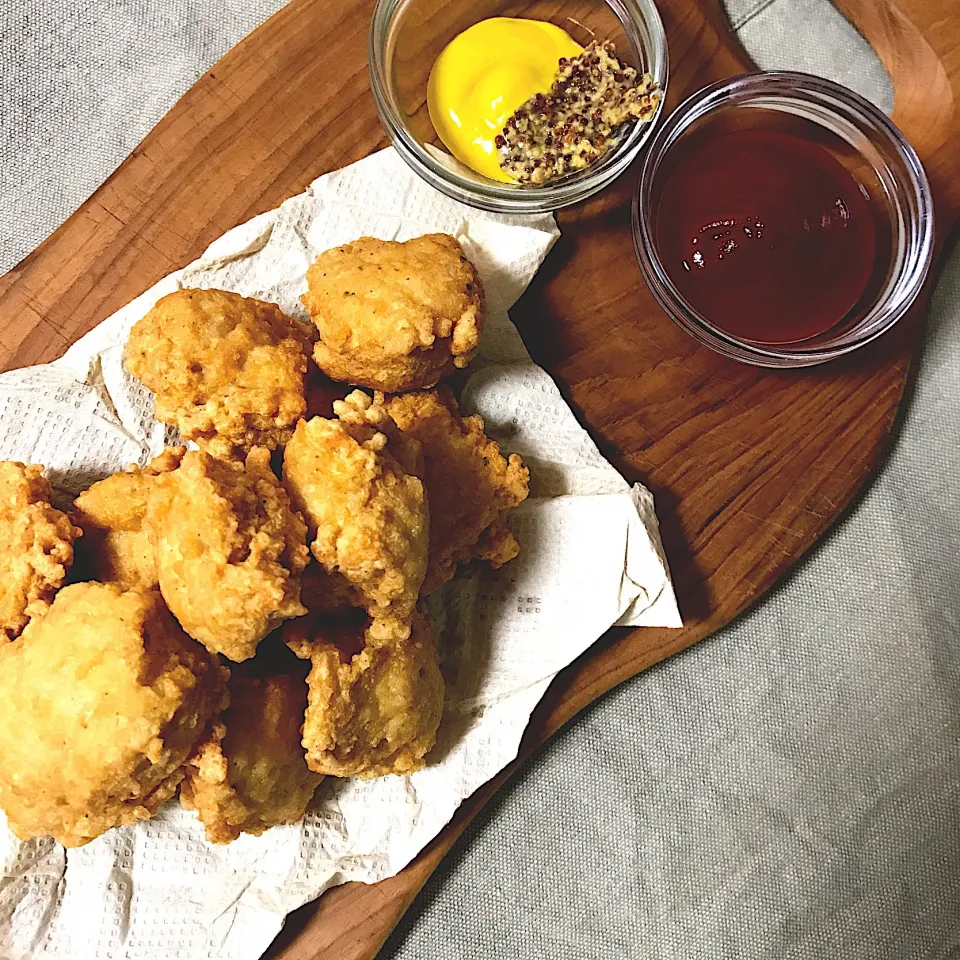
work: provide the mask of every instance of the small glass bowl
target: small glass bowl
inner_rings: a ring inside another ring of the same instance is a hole
[[[437,136],[427,109],[427,83],[433,64],[446,45],[469,26],[491,17],[510,16],[549,21],[563,28],[583,47],[594,39],[613,41],[619,57],[644,73],[649,73],[665,95],[668,69],[667,45],[662,23],[652,0],[535,0],[531,5],[485,0],[438,5],[432,0],[378,0],[370,28],[368,56],[371,85],[380,118],[399,154],[416,173],[442,193],[471,206],[500,213],[529,214],[548,212],[582,201],[607,186],[628,167],[648,139],[663,109],[663,97],[651,122],[628,124],[624,134],[598,161],[583,170],[540,186],[497,183],[472,171],[451,156]]]
[[[819,365],[855,350],[889,330],[908,310],[922,287],[932,262],[934,234],[933,205],[929,184],[917,154],[894,125],[884,114],[855,92],[830,81],[797,72],[768,72],[737,77],[706,87],[685,100],[659,128],[645,156],[633,207],[633,230],[636,253],[646,282],[665,312],[695,339],[729,358],[764,367],[790,368]],[[670,171],[670,152],[687,136],[704,133],[712,123],[722,130],[788,125],[791,131],[816,140],[846,166],[880,213],[878,225],[885,235],[884,253],[878,251],[874,283],[850,313],[827,331],[809,339],[787,344],[760,343],[737,337],[713,325],[680,294],[658,256],[655,233],[660,190]]]

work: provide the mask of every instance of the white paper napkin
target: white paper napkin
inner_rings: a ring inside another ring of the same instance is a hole
[[[364,235],[400,240],[438,230],[456,235],[481,274],[489,302],[486,331],[462,398],[465,413],[478,412],[505,451],[520,453],[531,469],[531,496],[511,518],[522,554],[501,570],[462,575],[431,598],[447,692],[443,724],[428,767],[412,775],[367,781],[326,778],[305,821],[222,847],[208,844],[194,815],[170,802],[153,821],[110,832],[83,848],[66,851],[49,839],[21,843],[0,823],[0,949],[3,957],[121,958],[125,960],[259,957],[281,928],[285,915],[331,886],[350,880],[374,882],[397,873],[442,829],[461,802],[514,758],[531,712],[554,676],[614,624],[681,626],[649,491],[628,484],[602,456],[570,411],[550,377],[532,362],[507,314],[559,235],[551,215],[518,219],[476,211],[450,200],[421,182],[390,149],[316,180],[306,192],[230,231],[212,244],[200,259],[166,278],[83,337],[57,362],[0,375],[0,458],[44,463],[58,491],[69,496],[132,462],[146,463],[172,434],[152,418],[153,396],[121,369],[122,348],[130,328],[162,295],[180,287],[219,287],[276,302],[291,315],[306,317],[300,299],[308,266],[321,251]]]

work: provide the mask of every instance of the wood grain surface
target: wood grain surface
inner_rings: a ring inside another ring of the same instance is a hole
[[[517,762],[467,800],[446,830],[401,874],[377,885],[344,884],[292,916],[270,954],[287,960],[369,960],[467,823],[525,757],[583,707],[618,683],[717,630],[763,594],[841,514],[870,475],[893,425],[922,323],[922,303],[894,331],[847,360],[800,372],[772,372],[735,364],[694,343],[661,313],[643,283],[633,253],[628,215],[636,168],[598,198],[557,215],[563,235],[534,283],[512,312],[535,359],[550,371],[601,448],[629,479],[641,479],[653,490],[684,620],[684,630],[614,630],[559,676],[534,715]],[[190,261],[224,231],[303,190],[315,177],[387,145],[368,90],[366,50],[371,0],[293,0],[200,79],[106,183],[44,244],[0,280],[0,361],[5,369],[52,360],[71,342],[163,276]],[[950,0],[842,0],[841,7],[878,51],[894,82],[897,121],[922,155],[935,190],[940,246],[953,227],[960,204],[957,99],[960,88],[960,28]],[[713,0],[658,0],[670,43],[669,107],[705,83],[751,68]]]

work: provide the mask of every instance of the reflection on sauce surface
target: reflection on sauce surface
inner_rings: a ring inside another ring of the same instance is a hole
[[[660,260],[675,286],[689,303],[713,325],[736,336],[762,343],[790,343],[813,337],[836,325],[858,304],[870,284],[877,256],[877,235],[873,206],[866,193],[844,166],[822,146],[793,134],[746,128],[678,143],[670,170],[666,173],[655,216],[655,239]]]

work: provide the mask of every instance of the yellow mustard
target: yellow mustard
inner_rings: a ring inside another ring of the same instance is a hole
[[[511,115],[532,96],[549,90],[558,73],[560,58],[573,58],[584,50],[563,29],[545,21],[498,17],[478,22],[454,38],[439,55],[429,76],[427,98],[431,120],[440,139],[456,158],[480,174],[499,181],[514,182],[500,167],[494,141]]]

